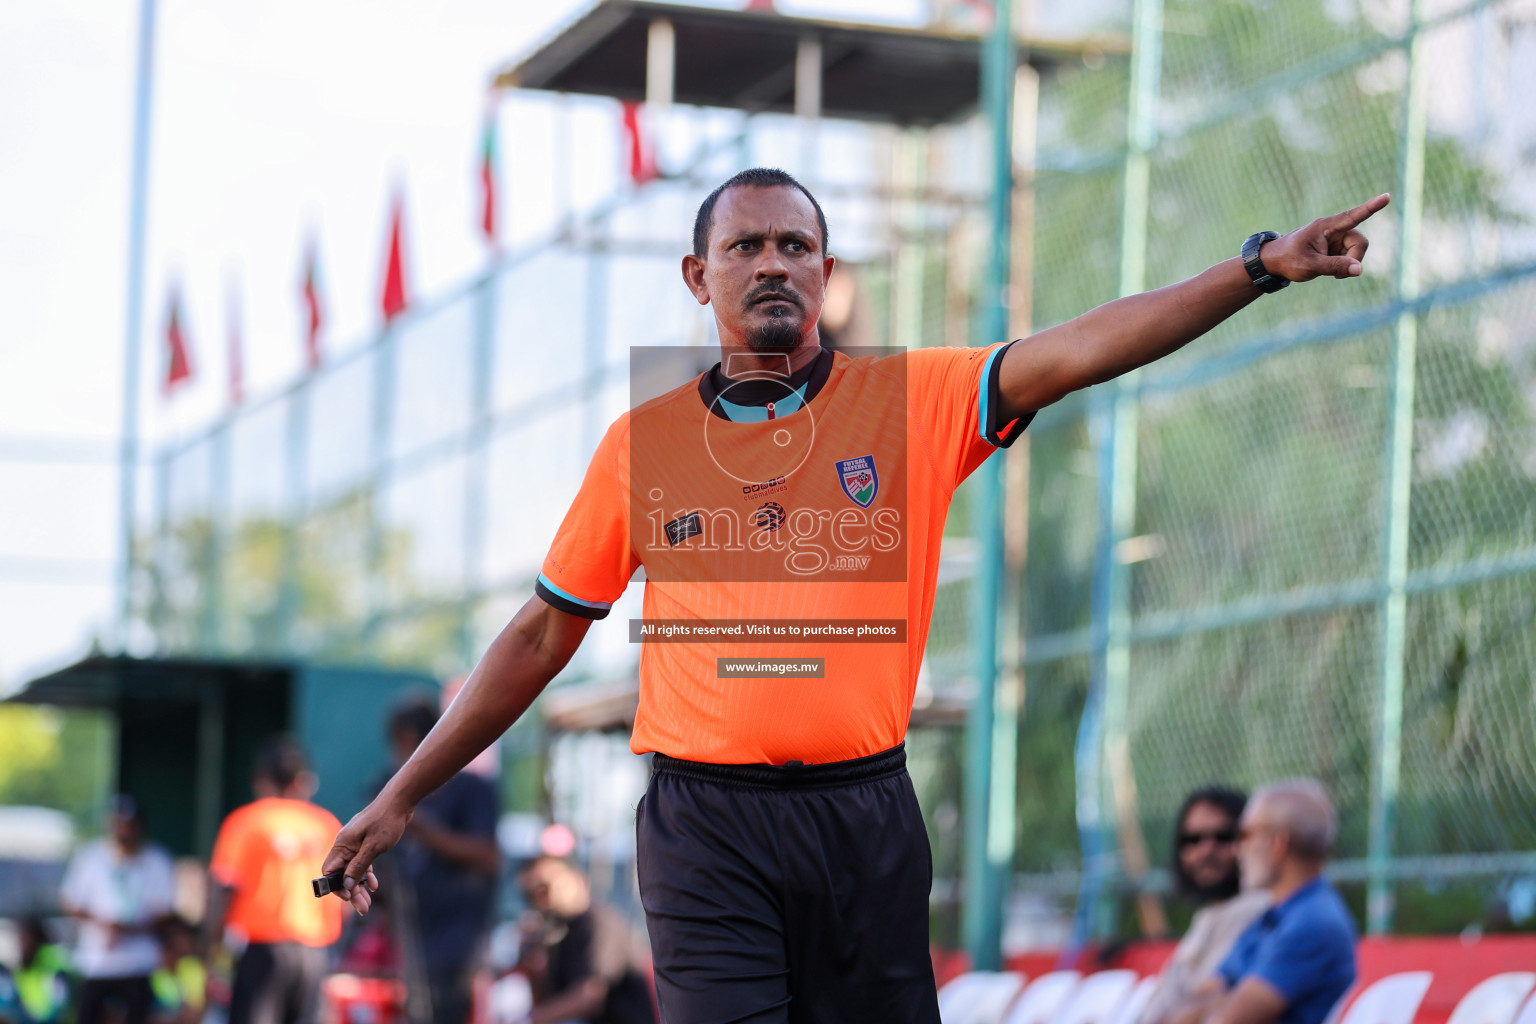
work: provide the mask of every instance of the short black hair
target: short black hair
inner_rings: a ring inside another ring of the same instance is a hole
[[[407,734],[413,736],[418,742],[426,737],[435,725],[439,717],[439,711],[436,702],[424,695],[413,695],[397,703],[391,710],[387,727],[389,735]]]
[[[1236,895],[1240,888],[1240,880],[1234,870],[1232,878],[1217,892],[1202,894],[1201,889],[1185,871],[1180,853],[1180,836],[1183,831],[1185,820],[1193,807],[1199,804],[1209,804],[1221,810],[1231,818],[1235,827],[1241,818],[1247,803],[1247,794],[1232,787],[1218,784],[1210,784],[1194,790],[1186,796],[1174,821],[1173,852],[1170,868],[1177,892],[1186,897],[1202,896],[1226,899]]]
[[[739,172],[713,190],[705,199],[697,212],[693,232],[693,255],[702,258],[706,255],[709,233],[712,226],[713,211],[720,196],[729,189],[736,187],[789,187],[796,188],[809,199],[815,211],[820,232],[823,255],[828,252],[828,230],[826,218],[819,203],[806,187],[786,171],[777,168],[755,167]]]
[[[255,778],[270,782],[280,790],[286,790],[302,775],[309,770],[307,758],[301,746],[291,735],[281,734],[269,738],[261,747],[255,762]]]

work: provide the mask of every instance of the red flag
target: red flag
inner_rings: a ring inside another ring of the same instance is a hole
[[[482,193],[481,231],[492,247],[496,247],[496,148],[495,143],[496,121],[496,110],[493,101],[488,101],[483,130],[481,171],[480,169]]]
[[[306,365],[310,371],[317,370],[322,362],[319,337],[323,319],[319,290],[317,248],[312,240],[306,248],[304,277],[302,294],[307,313],[306,322],[305,347]]]
[[[168,396],[180,385],[190,380],[192,372],[187,343],[182,324],[179,290],[173,285],[170,292],[166,329],[168,352],[167,370],[163,390]]]
[[[239,406],[243,401],[244,396],[243,377],[243,358],[240,329],[240,314],[237,291],[232,283],[229,290],[228,335],[228,372],[229,398],[231,406]]]
[[[774,0],[748,0],[745,10],[768,13],[774,13],[775,9],[774,4]]]
[[[408,304],[404,279],[402,243],[403,200],[398,194],[393,202],[388,260],[382,298],[382,309],[387,324],[406,309]]]
[[[657,177],[657,172],[653,152],[645,136],[640,120],[640,104],[627,100],[623,104],[623,126],[627,149],[629,174],[636,184],[644,184]]]

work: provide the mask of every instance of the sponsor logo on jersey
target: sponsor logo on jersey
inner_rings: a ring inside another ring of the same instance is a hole
[[[772,479],[758,483],[741,486],[741,492],[744,498],[753,498],[779,492],[787,489],[786,476],[779,476]]]
[[[868,508],[878,493],[879,482],[874,459],[871,455],[836,462],[836,468],[842,488],[849,498],[862,508]]]
[[[702,518],[698,511],[681,516],[666,523],[664,527],[670,546],[674,547],[688,539],[702,534]]]
[[[786,516],[786,510],[782,504],[770,501],[760,506],[752,516],[752,524],[764,531],[771,532],[780,529],[784,524]]]

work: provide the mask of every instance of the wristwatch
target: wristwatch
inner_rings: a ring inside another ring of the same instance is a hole
[[[1260,249],[1263,244],[1280,237],[1279,233],[1272,231],[1260,231],[1248,237],[1241,248],[1241,256],[1246,270],[1256,286],[1265,293],[1272,293],[1287,287],[1291,282],[1287,279],[1273,274],[1266,269],[1260,258]]]

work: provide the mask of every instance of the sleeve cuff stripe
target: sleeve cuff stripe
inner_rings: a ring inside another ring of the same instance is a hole
[[[1001,356],[1016,342],[1010,342],[999,346],[990,353],[984,366],[978,388],[978,430],[982,439],[994,448],[1008,448],[1017,440],[1034,416],[1033,412],[995,427],[990,421],[992,410],[998,408],[1000,400],[1000,386]]]
[[[559,610],[582,617],[592,619],[601,619],[608,616],[612,604],[606,603],[585,601],[570,594],[555,586],[541,573],[537,578],[534,591],[544,600]]]
[[[981,437],[990,442],[988,427],[989,423],[993,374],[1000,356],[1009,346],[1003,345],[996,348],[989,354],[983,367],[978,388],[978,430]]]

